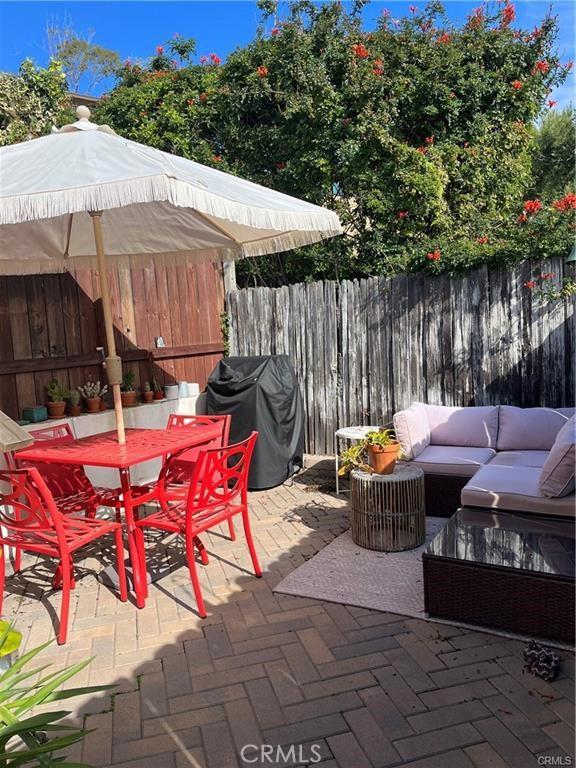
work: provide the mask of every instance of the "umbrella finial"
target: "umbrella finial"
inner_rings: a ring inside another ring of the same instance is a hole
[[[76,115],[79,120],[85,121],[89,121],[91,114],[90,110],[87,106],[83,105],[79,105],[76,110]]]

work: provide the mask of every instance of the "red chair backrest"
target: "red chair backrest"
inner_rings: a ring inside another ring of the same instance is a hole
[[[61,516],[49,491],[42,477],[35,467],[20,469],[0,471],[0,525],[5,529],[0,536],[0,541],[8,545],[20,543],[26,538],[26,533],[33,534],[55,530],[61,532]],[[18,534],[17,540],[13,540],[10,534]]]
[[[168,422],[167,430],[183,429],[216,424],[222,427],[219,436],[208,443],[185,451],[179,454],[177,458],[173,459],[170,465],[169,480],[176,483],[190,482],[191,477],[200,451],[204,448],[209,447],[220,448],[228,445],[231,417],[230,415],[193,415],[170,414]]]
[[[32,463],[28,462],[20,462],[19,466],[24,468],[34,466],[39,470],[50,492],[54,497],[71,496],[80,492],[88,493],[95,498],[96,494],[82,467],[76,466],[39,462]],[[45,445],[65,444],[74,442],[75,438],[69,425],[65,422],[64,424],[30,430],[30,435],[34,437],[35,441]]]
[[[258,433],[253,432],[245,441],[221,448],[205,448],[200,451],[189,488],[187,503],[187,525],[192,524],[196,513],[219,508],[232,503],[240,497],[241,503],[246,503],[247,497],[249,468]]]

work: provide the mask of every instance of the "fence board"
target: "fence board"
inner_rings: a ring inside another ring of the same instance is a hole
[[[387,423],[395,412],[416,399],[446,405],[516,404],[522,406],[573,406],[575,349],[574,303],[570,301],[542,302],[523,287],[536,266],[526,262],[513,269],[491,270],[484,266],[463,277],[413,275],[342,282],[295,285],[276,289],[262,288],[235,291],[228,296],[232,355],[288,354],[295,366],[307,412],[306,435],[307,450],[315,454],[334,451],[334,429],[351,424]],[[540,267],[562,278],[566,267],[560,259]]]

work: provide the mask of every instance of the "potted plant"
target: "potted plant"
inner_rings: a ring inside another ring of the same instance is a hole
[[[162,388],[154,376],[152,380],[153,396],[153,400],[160,400],[164,399],[164,393]]]
[[[46,390],[49,400],[47,407],[48,407],[49,419],[59,419],[63,418],[65,414],[66,404],[65,400],[70,397],[70,391],[64,386],[54,379],[53,381],[46,386]]]
[[[83,386],[79,386],[78,389],[85,400],[88,413],[95,413],[100,411],[102,397],[105,395],[108,389],[107,385],[101,386],[99,381],[88,381]]]
[[[154,397],[154,393],[151,386],[149,381],[146,381],[143,386],[142,391],[142,398],[144,403],[148,403],[152,402]]]
[[[399,452],[399,444],[392,429],[385,430],[369,432],[364,439],[343,451],[340,456],[341,465],[339,471],[339,475],[345,475],[355,468],[369,473],[384,474],[392,474]]]
[[[82,395],[78,389],[70,389],[69,404],[69,412],[71,416],[78,416],[82,413],[81,400]]]
[[[123,407],[132,407],[136,405],[136,400],[137,394],[134,388],[135,378],[135,373],[132,371],[127,371],[122,380],[121,387],[121,398]]]

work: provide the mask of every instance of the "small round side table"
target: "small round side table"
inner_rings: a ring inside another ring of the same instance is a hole
[[[397,465],[393,473],[388,475],[371,474],[358,470],[351,471],[351,530],[353,541],[360,546],[374,550],[393,552],[412,549],[424,543],[425,537],[424,475],[420,467],[406,467]]]
[[[335,460],[336,492],[337,496],[340,492],[339,485],[339,476],[338,472],[339,468],[339,440],[345,440],[355,442],[359,441],[365,438],[368,433],[374,431],[379,431],[381,427],[375,426],[351,426],[338,429],[335,433]]]

